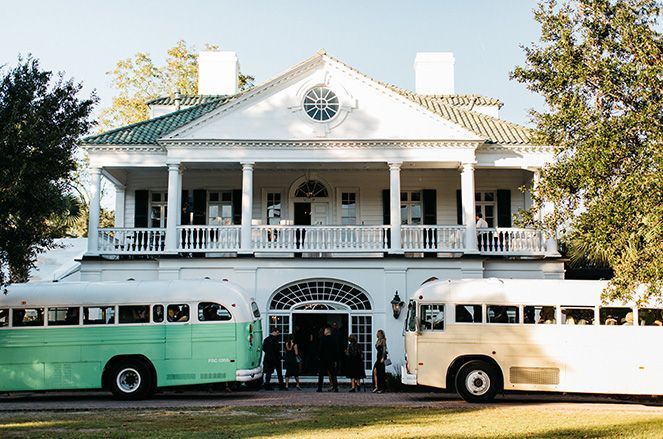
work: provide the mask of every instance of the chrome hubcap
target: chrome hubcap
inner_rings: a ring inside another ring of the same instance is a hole
[[[125,368],[119,372],[116,378],[116,383],[119,389],[126,393],[131,393],[137,390],[141,383],[141,376],[136,369],[132,368]]]
[[[489,390],[490,386],[490,378],[484,371],[480,370],[476,370],[469,373],[466,378],[465,383],[467,390],[472,394],[476,396],[480,396],[485,394]]]

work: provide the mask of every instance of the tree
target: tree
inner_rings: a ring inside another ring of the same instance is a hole
[[[112,77],[112,84],[118,91],[118,95],[113,98],[112,105],[102,111],[100,118],[100,128],[104,131],[110,129],[145,120],[149,118],[149,109],[146,102],[152,99],[163,96],[172,96],[177,92],[186,95],[198,95],[198,65],[195,47],[188,47],[185,41],[181,40],[167,51],[165,65],[159,66],[155,65],[149,53],[139,52],[131,58],[118,61],[113,71],[106,73]],[[239,89],[244,90],[253,86],[254,77],[240,73],[238,77]],[[206,45],[206,50],[219,50],[218,46]]]
[[[53,239],[62,233],[63,219],[77,209],[69,196],[73,173],[76,168],[75,154],[78,138],[87,132],[92,124],[89,118],[96,96],[80,100],[78,96],[82,86],[64,78],[62,73],[55,78],[51,72],[41,70],[36,59],[29,57],[24,61],[20,58],[16,68],[0,73],[0,172],[0,284],[27,281],[29,271],[34,265],[37,254],[54,247]]]
[[[546,214],[539,225],[549,230],[562,230],[573,256],[586,255],[595,260],[605,260],[616,273],[603,295],[608,300],[647,299],[660,296],[663,285],[663,200],[662,145],[663,41],[656,25],[662,6],[655,0],[543,0],[535,11],[535,18],[541,25],[540,43],[525,48],[526,64],[514,70],[511,76],[544,97],[547,105],[546,111],[532,113],[536,128],[536,139],[540,144],[555,145],[556,160],[542,171],[540,184],[534,189],[532,209],[525,214],[523,221],[533,222],[545,201],[555,205],[554,212]],[[636,291],[640,285],[645,286],[642,295]]]

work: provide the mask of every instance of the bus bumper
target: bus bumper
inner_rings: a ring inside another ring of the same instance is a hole
[[[417,385],[417,375],[408,373],[407,369],[403,364],[401,367],[401,380],[402,384],[409,385]]]
[[[251,370],[241,369],[236,371],[236,382],[247,382],[255,380],[262,378],[262,368],[263,367],[259,366]]]

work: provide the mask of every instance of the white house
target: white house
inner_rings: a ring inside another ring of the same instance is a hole
[[[83,139],[90,158],[93,196],[88,246],[80,271],[81,280],[229,278],[253,292],[268,324],[278,325],[284,333],[316,334],[321,324],[334,324],[358,336],[366,351],[366,366],[370,368],[375,330],[384,328],[395,365],[402,359],[402,314],[395,317],[391,307],[395,297],[405,299],[429,278],[563,278],[563,267],[553,239],[531,229],[512,227],[513,215],[530,204],[529,194],[519,189],[534,184],[539,169],[552,159],[552,148],[532,145],[527,128],[499,119],[500,100],[481,96],[454,94],[454,57],[447,53],[418,53],[415,64],[416,88],[414,92],[379,82],[322,51],[250,91],[237,93],[238,58],[231,52],[207,52],[200,56],[200,96],[165,97],[151,101],[153,119]],[[102,175],[115,185],[117,197],[115,228],[99,229],[99,183]],[[489,227],[476,230],[475,213],[481,213]]]

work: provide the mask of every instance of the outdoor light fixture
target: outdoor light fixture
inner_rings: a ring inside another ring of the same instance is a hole
[[[390,302],[392,307],[393,315],[395,319],[398,319],[400,315],[402,308],[404,305],[404,303],[399,296],[398,291],[396,291],[394,297]]]

